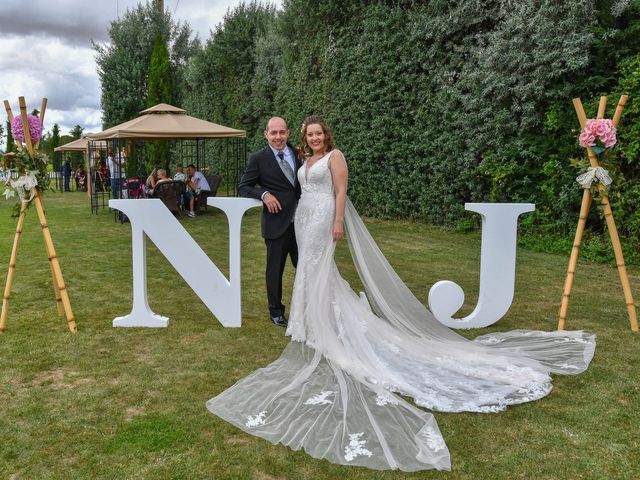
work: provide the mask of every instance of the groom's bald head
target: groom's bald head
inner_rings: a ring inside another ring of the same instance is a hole
[[[265,132],[269,131],[269,129],[275,127],[279,126],[283,126],[286,129],[288,129],[286,122],[283,117],[275,116],[269,119],[266,126]]]
[[[285,149],[289,135],[289,130],[285,120],[281,117],[272,117],[268,121],[264,135],[270,145],[274,148],[280,150]]]

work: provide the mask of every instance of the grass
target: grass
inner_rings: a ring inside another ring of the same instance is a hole
[[[204,402],[245,375],[277,358],[287,342],[282,330],[269,323],[263,279],[265,247],[259,235],[259,211],[250,211],[243,224],[243,327],[238,329],[223,328],[151,243],[148,248],[149,296],[153,310],[172,319],[168,329],[112,329],[112,318],[128,313],[131,307],[130,225],[116,223],[106,210],[91,216],[85,193],[50,194],[46,197],[47,214],[80,331],[76,335],[67,332],[65,320],[56,316],[49,267],[35,211],[29,210],[21,243],[5,335],[0,336],[0,479],[82,479],[86,478],[169,479],[420,479],[630,479],[639,478],[640,336],[631,332],[616,269],[580,261],[570,308],[569,327],[591,330],[599,335],[596,356],[587,373],[573,377],[556,377],[551,396],[533,403],[516,406],[501,414],[435,414],[452,456],[453,472],[381,472],[333,465],[247,435],[207,412]],[[370,221],[366,222],[392,264],[418,297],[425,300],[429,286],[440,278],[458,282],[468,295],[463,314],[472,311],[478,295],[479,234],[458,234],[408,222]],[[524,328],[554,330],[568,258],[519,249],[515,300],[507,316],[491,328],[465,333],[470,336],[497,330]],[[195,219],[184,218],[182,223],[223,271],[227,272],[227,229],[224,214],[211,211]],[[0,216],[0,278],[5,279],[15,228],[10,202],[1,201]],[[357,289],[356,272],[349,262],[347,246],[342,243],[336,256],[342,273]],[[634,266],[629,273],[635,299],[640,298],[640,272]],[[290,295],[293,270],[287,266],[284,298]]]

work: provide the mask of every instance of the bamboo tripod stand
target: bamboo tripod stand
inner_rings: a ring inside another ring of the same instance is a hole
[[[66,316],[68,328],[72,332],[76,333],[77,329],[68,294],[47,222],[41,193],[38,190],[33,199],[43,235],[51,270],[58,316]],[[4,332],[8,310],[8,304],[12,287],[20,241],[29,202],[23,200],[21,207],[16,229],[3,298],[2,308],[0,316],[0,334]],[[15,143],[19,150],[26,148],[30,156],[34,158],[40,142],[33,144],[30,134],[27,119],[26,103],[24,97],[19,97],[19,104],[25,140],[24,148],[20,141]],[[6,99],[4,103],[10,124],[15,120],[9,103]],[[40,114],[40,122],[43,123],[47,100],[43,98]]]
[[[601,202],[604,210],[604,215],[614,251],[618,270],[623,290],[630,322],[631,330],[638,332],[638,324],[635,306],[627,273],[620,241],[612,211],[604,185],[598,181],[597,185]],[[592,202],[592,196],[589,188],[583,189],[583,195],[579,218],[569,263],[560,307],[558,329],[562,330],[565,328],[570,296],[576,269],[579,250],[587,218]],[[618,103],[612,120],[613,126],[617,128],[628,97],[622,94]],[[587,118],[580,99],[575,97],[573,104],[582,129],[586,125]],[[607,100],[607,96],[601,96],[596,119],[604,118]],[[596,155],[590,147],[586,147],[591,167],[596,168],[600,166]]]

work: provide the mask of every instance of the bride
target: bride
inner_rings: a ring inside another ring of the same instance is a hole
[[[335,148],[331,130],[320,116],[307,117],[302,129],[302,148],[307,157],[297,174],[303,192],[294,217],[299,251],[288,330],[291,340],[279,359],[243,379],[207,402],[207,409],[246,432],[329,461],[339,464],[411,471],[428,469],[451,470],[450,455],[433,415],[415,406],[446,412],[500,412],[510,405],[541,399],[552,390],[550,374],[576,374],[585,370],[594,354],[595,336],[581,331],[546,332],[519,330],[480,336],[471,342],[439,323],[402,282],[385,259],[346,196],[348,171],[344,154]],[[357,295],[340,275],[334,261],[335,242],[344,237],[344,223],[351,253],[366,292],[366,299]],[[402,398],[411,397],[415,405]]]

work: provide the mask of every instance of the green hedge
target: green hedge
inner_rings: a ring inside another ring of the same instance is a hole
[[[608,166],[614,180],[610,196],[625,244],[637,250],[640,234],[638,164],[640,117],[636,96],[640,94],[640,2],[578,0],[570,2],[543,0],[533,2],[495,1],[323,1],[284,0],[282,12],[253,1],[231,10],[187,68],[186,108],[211,120],[248,131],[250,151],[265,144],[261,134],[268,117],[276,113],[288,119],[296,143],[302,118],[311,113],[324,115],[334,128],[338,144],[347,156],[350,169],[349,194],[363,215],[410,218],[463,229],[478,222],[464,211],[464,201],[504,201],[535,202],[536,213],[525,217],[524,228],[530,246],[567,252],[577,220],[581,193],[575,181],[586,155],[576,142],[579,129],[571,99],[580,95],[589,116],[594,116],[600,94],[610,95],[609,117],[621,92],[631,96],[621,123],[619,142]],[[597,207],[590,216],[586,254],[594,258],[610,258],[610,252],[602,237],[605,227]]]

